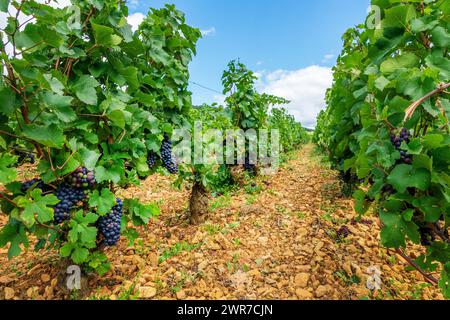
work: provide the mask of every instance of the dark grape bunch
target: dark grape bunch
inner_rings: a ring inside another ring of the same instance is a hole
[[[161,146],[161,156],[163,164],[163,165],[171,174],[175,174],[178,173],[178,166],[175,161],[172,154],[172,143],[169,138],[167,134],[164,134],[164,139]]]
[[[342,226],[341,228],[336,231],[336,233],[337,237],[341,239],[342,238],[347,238],[350,234],[351,233],[348,227],[346,226]]]
[[[36,187],[34,188],[38,188],[40,189],[44,192],[46,192],[50,190],[51,189],[40,180],[36,178],[33,179],[28,181],[23,182],[21,186],[21,192],[25,193],[32,187],[36,184]]]
[[[96,184],[94,172],[90,171],[86,168],[85,167],[81,167],[76,170],[69,176],[68,181],[70,185],[76,188],[85,188],[92,187]]]
[[[149,151],[148,154],[147,159],[147,163],[150,169],[152,169],[155,165],[157,161],[158,155],[153,151]]]
[[[395,190],[393,186],[388,184],[386,185],[382,188],[382,192],[384,193],[388,193],[386,194],[391,195],[395,193]]]
[[[117,205],[113,207],[111,212],[107,215],[99,218],[98,225],[100,233],[104,236],[105,240],[105,244],[109,246],[113,246],[117,244],[120,238],[121,232],[121,220],[123,212],[123,202],[118,197],[116,200]]]
[[[256,166],[255,164],[251,164],[250,161],[249,156],[246,156],[244,164],[244,168],[250,175],[255,176],[256,174]]]
[[[17,151],[16,153],[19,157],[18,158],[18,163],[22,164],[26,162],[33,164],[35,163],[35,156],[33,153],[29,153],[21,151]]]
[[[81,188],[76,188],[63,184],[58,187],[56,193],[56,197],[61,201],[54,206],[54,223],[57,225],[61,223],[66,220],[70,220],[70,210],[79,202],[85,199],[86,196],[84,192]]]
[[[411,138],[411,134],[409,132],[405,127],[401,131],[399,136],[394,135],[396,134],[391,134],[391,142],[400,153],[401,155],[401,161],[406,164],[412,164],[413,160],[412,159],[412,155],[410,155],[405,151],[401,149],[402,142],[404,141],[409,144]]]
[[[424,246],[431,246],[433,241],[435,241],[436,240],[433,232],[431,228],[429,227],[425,227],[421,226],[423,227],[419,227],[419,231],[421,240],[421,244]]]

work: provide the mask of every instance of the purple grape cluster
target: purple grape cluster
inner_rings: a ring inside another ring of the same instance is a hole
[[[172,150],[172,143],[169,138],[167,134],[164,134],[164,139],[161,146],[161,156],[163,164],[164,167],[172,174],[177,174],[178,172],[178,166],[175,161],[173,157]]]
[[[382,193],[387,193],[385,194],[391,195],[396,193],[395,189],[392,185],[388,184],[386,184],[382,189]]]
[[[152,169],[155,165],[157,161],[158,157],[158,155],[153,151],[149,151],[147,157],[147,163],[150,169]]]
[[[256,174],[256,166],[255,164],[251,164],[250,161],[249,156],[246,156],[244,164],[244,168],[251,176],[255,176]]]
[[[19,151],[17,153],[18,157],[19,155],[18,159],[18,163],[22,164],[26,162],[33,164],[35,163],[35,155],[32,153],[30,153]]]
[[[435,241],[436,240],[433,232],[431,228],[421,226],[423,227],[419,227],[419,231],[421,240],[421,244],[424,246],[431,246],[433,241]]]
[[[68,183],[72,186],[76,188],[87,188],[92,187],[96,184],[94,172],[90,171],[86,168],[85,167],[81,167],[74,171],[68,178]]]
[[[116,201],[117,205],[113,207],[111,212],[105,216],[99,218],[98,225],[99,230],[105,239],[105,244],[109,246],[113,246],[117,244],[120,238],[121,232],[121,220],[123,212],[123,203],[121,199],[117,198]]]
[[[44,192],[46,192],[50,190],[50,187],[46,185],[40,180],[36,178],[33,179],[28,181],[23,182],[21,186],[21,192],[25,193],[36,184],[36,187],[34,188],[38,188],[40,189]]]
[[[346,226],[342,226],[341,228],[336,231],[336,234],[339,239],[346,238],[350,235],[351,232],[350,231],[348,227]]]
[[[407,164],[412,164],[413,160],[412,157],[413,156],[408,154],[405,150],[401,149],[402,142],[404,141],[409,144],[411,138],[411,134],[409,132],[405,127],[401,131],[399,136],[396,136],[393,132],[391,135],[391,142],[400,153],[401,155],[401,162]]]
[[[53,207],[54,211],[54,222],[56,225],[60,224],[64,221],[70,219],[70,212],[72,208],[79,202],[85,200],[86,196],[84,192],[81,188],[76,188],[63,184],[58,187],[56,193],[56,197],[61,201]]]

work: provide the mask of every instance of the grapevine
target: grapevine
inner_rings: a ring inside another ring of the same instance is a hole
[[[129,199],[119,200],[115,193],[122,186],[141,183],[137,177],[147,177],[158,164],[156,157],[151,162],[151,152],[158,152],[162,140],[164,165],[174,174],[177,170],[175,163],[168,153],[170,144],[164,135],[187,123],[191,105],[191,94],[188,90],[188,65],[196,52],[195,46],[202,33],[185,23],[184,14],[171,5],[158,9],[151,9],[135,32],[127,22],[128,8],[124,1],[71,0],[72,7],[54,8],[54,1],[13,0],[1,2],[0,10],[8,17],[8,25],[0,30],[3,35],[0,46],[2,65],[5,71],[0,80],[0,173],[0,211],[8,216],[8,222],[0,231],[0,247],[8,247],[8,257],[14,258],[30,245],[31,239],[36,239],[37,249],[56,248],[62,260],[67,259],[89,271],[107,272],[107,261],[102,243],[111,246],[118,244],[123,235],[132,243],[136,236],[135,227],[146,225],[160,211],[154,203],[145,204]],[[36,178],[20,182],[18,172],[25,161],[35,162],[31,169]],[[159,44],[155,50],[155,40]]]
[[[382,227],[381,241],[384,246],[392,248],[424,276],[427,281],[438,283],[446,297],[450,297],[450,240],[448,236],[450,217],[450,165],[449,94],[446,89],[450,86],[449,63],[449,2],[442,0],[419,2],[386,2],[373,0],[372,4],[381,9],[381,20],[375,28],[368,23],[348,30],[343,36],[344,48],[334,69],[334,83],[327,93],[327,109],[319,114],[314,140],[328,155],[334,167],[346,175],[355,175],[357,183],[354,196],[358,213],[362,215],[372,211],[379,216]],[[408,257],[406,249],[412,243],[424,245],[427,249],[416,260]],[[440,279],[431,276],[439,263]],[[371,11],[368,22],[374,17]]]

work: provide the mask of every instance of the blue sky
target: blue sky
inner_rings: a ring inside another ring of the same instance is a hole
[[[171,0],[175,5],[186,14],[187,23],[201,29],[205,35],[198,43],[198,53],[190,67],[191,80],[215,90],[222,91],[221,76],[229,60],[238,58],[252,70],[260,75],[259,89],[268,93],[281,94],[294,102],[288,108],[295,116],[307,126],[314,126],[315,115],[324,107],[323,98],[324,91],[331,83],[331,68],[342,47],[341,36],[346,29],[364,21],[370,0],[323,0],[317,1],[295,0]],[[130,14],[139,19],[139,13],[147,13],[149,7],[161,7],[168,1],[158,0],[129,0]],[[191,84],[190,88],[193,93],[193,103],[198,104],[223,100],[220,94],[206,90]]]

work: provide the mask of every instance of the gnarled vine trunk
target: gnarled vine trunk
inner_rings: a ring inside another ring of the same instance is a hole
[[[191,224],[198,224],[203,223],[207,219],[208,213],[208,209],[209,199],[208,194],[206,189],[201,182],[195,182],[193,186],[189,204],[190,220]]]

